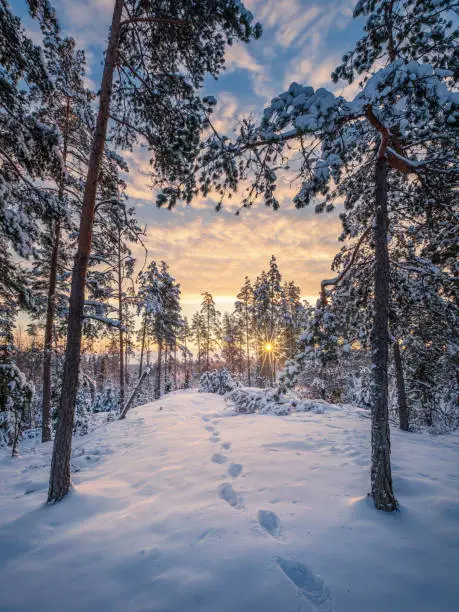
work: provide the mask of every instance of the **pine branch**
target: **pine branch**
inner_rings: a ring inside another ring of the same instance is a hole
[[[332,285],[336,286],[344,277],[354,264],[356,258],[360,248],[362,244],[368,235],[371,229],[371,226],[368,226],[359,239],[357,243],[354,248],[351,258],[348,264],[338,276],[332,279],[326,279],[321,282],[321,286],[320,301],[323,306],[327,304],[326,290],[325,288]]]

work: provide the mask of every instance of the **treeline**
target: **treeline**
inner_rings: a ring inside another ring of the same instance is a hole
[[[201,306],[189,322],[182,312],[180,287],[172,275],[166,262],[152,262],[134,274],[134,260],[130,254],[129,243],[125,243],[124,259],[114,248],[114,257],[121,267],[108,266],[108,252],[103,265],[99,259],[98,285],[105,288],[97,300],[91,300],[92,310],[83,329],[78,391],[75,404],[74,433],[84,434],[99,420],[97,415],[107,412],[110,419],[118,414],[148,367],[149,373],[138,389],[134,404],[158,399],[165,393],[198,385],[201,373],[225,366],[243,385],[273,386],[286,361],[297,354],[297,342],[307,325],[309,305],[301,299],[301,289],[293,282],[284,282],[275,257],[269,262],[269,268],[252,281],[247,277],[239,292],[232,312],[219,313],[211,293],[203,292]],[[5,422],[3,440],[11,442],[14,436],[15,418],[21,418],[23,429],[41,429],[42,441],[50,439],[57,423],[65,348],[66,309],[57,309],[53,321],[53,344],[50,351],[46,350],[46,308],[33,312],[34,322],[28,324],[25,336],[21,327],[15,329],[9,348],[15,364],[35,390],[27,411],[10,411],[9,427]],[[44,379],[43,370],[49,366],[50,380]],[[60,292],[61,300],[68,299],[68,289]],[[44,391],[49,383],[49,392]]]
[[[297,341],[306,324],[308,304],[302,300],[300,288],[292,281],[284,283],[274,255],[270,261],[268,270],[263,272],[252,282],[247,276],[239,292],[232,312],[222,314],[217,311],[211,293],[204,293],[201,309],[193,316],[190,329],[190,337],[196,346],[198,372],[208,371],[212,367],[224,365],[236,379],[249,386],[253,385],[262,387],[274,385],[279,371],[283,366],[286,360],[294,357],[297,351]]]

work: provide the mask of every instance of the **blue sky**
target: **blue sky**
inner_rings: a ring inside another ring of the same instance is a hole
[[[330,266],[333,256],[340,247],[338,240],[339,226],[336,213],[316,215],[312,209],[295,210],[291,202],[296,187],[288,183],[287,177],[281,180],[278,191],[281,196],[281,210],[275,212],[260,205],[235,217],[234,210],[226,209],[218,213],[214,212],[212,202],[194,202],[191,207],[181,206],[171,211],[155,209],[149,178],[146,174],[148,153],[140,147],[132,153],[125,153],[131,168],[128,180],[128,193],[136,205],[139,220],[148,226],[146,242],[150,258],[166,260],[182,287],[186,314],[191,314],[200,300],[200,293],[206,290],[213,293],[222,309],[229,309],[246,274],[252,278],[259,274],[274,253],[285,278],[299,283],[305,297],[315,301],[321,280],[330,275]],[[292,81],[342,91],[343,85],[333,86],[330,79],[331,70],[338,64],[343,53],[353,47],[362,30],[362,20],[352,19],[354,0],[248,0],[245,4],[263,26],[263,38],[248,45],[237,44],[230,48],[227,57],[227,69],[218,80],[207,79],[206,92],[215,95],[218,101],[215,119],[220,130],[230,134],[238,118],[250,112],[260,114],[265,104],[276,94],[286,89]],[[55,0],[54,4],[65,33],[73,36],[87,53],[89,83],[96,90],[99,82],[104,49],[114,0]],[[22,0],[13,0],[13,9],[23,13]],[[27,19],[27,27],[32,30],[36,27]],[[139,259],[145,257],[138,251]]]

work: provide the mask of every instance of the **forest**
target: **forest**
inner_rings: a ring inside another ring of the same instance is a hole
[[[388,514],[403,510],[406,497],[393,488],[393,435],[400,449],[416,437],[428,449],[433,435],[447,444],[459,427],[457,306],[459,95],[459,4],[454,0],[359,0],[351,9],[360,27],[358,39],[331,71],[328,88],[293,82],[263,106],[234,121],[231,135],[221,132],[214,118],[219,108],[218,96],[208,95],[209,80],[225,72],[225,53],[234,46],[255,48],[266,37],[262,26],[240,0],[114,0],[99,74],[88,68],[88,57],[95,52],[68,35],[51,0],[26,0],[23,7],[0,0],[0,446],[14,475],[27,453],[48,452],[41,502],[56,507],[74,491],[76,450],[103,431],[121,432],[147,406],[163,411],[182,402],[192,413],[194,392],[222,396],[227,409],[242,419],[266,415],[278,420],[323,414],[355,414],[368,425],[369,444],[364,456],[372,508]],[[253,277],[241,268],[233,308],[221,312],[213,286],[196,286],[201,302],[190,317],[184,314],[182,290],[168,250],[155,260],[146,246],[147,229],[128,193],[131,152],[141,147],[148,152],[147,174],[151,183],[151,205],[171,211],[205,202],[212,216],[237,201],[237,215],[260,205],[272,216],[281,205],[278,186],[284,179],[296,187],[291,207],[313,209],[322,223],[335,214],[341,223],[340,248],[330,262],[333,278],[323,279],[312,302],[285,268],[280,248]],[[327,589],[281,557],[276,563],[316,610],[334,610]],[[283,540],[276,514],[258,514],[261,529]],[[236,509],[245,507],[230,485],[218,495]],[[158,610],[205,609],[185,603],[158,606]],[[453,611],[449,600],[425,610]],[[259,2],[246,2],[256,15]],[[226,456],[217,454],[214,463],[225,463]],[[33,20],[39,35],[25,25]]]

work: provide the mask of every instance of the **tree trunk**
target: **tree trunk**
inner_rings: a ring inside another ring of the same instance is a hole
[[[175,341],[174,346],[174,390],[177,390],[177,345]]]
[[[144,315],[143,326],[142,330],[141,351],[140,355],[139,372],[139,378],[141,377],[142,373],[145,348],[146,334],[146,323],[147,319],[146,315]]]
[[[124,355],[124,340],[123,317],[122,288],[122,269],[121,246],[121,229],[118,232],[118,297],[118,309],[119,331],[119,374],[120,396],[120,411],[123,410],[125,399],[125,385],[124,362],[125,364]]]
[[[388,213],[387,204],[387,169],[385,156],[380,154],[376,163],[375,176],[375,183],[376,225],[374,234],[375,244],[375,258],[374,287],[375,295],[374,318],[372,334],[373,377],[372,386],[372,437],[371,492],[376,508],[386,511],[393,511],[397,509],[397,503],[393,493],[390,458],[390,437],[388,407],[388,357],[389,335],[388,329],[389,315],[389,262],[387,242]]]
[[[48,498],[48,502],[58,502],[68,493],[70,486],[70,464],[75,402],[77,393],[83,319],[86,276],[91,247],[96,194],[106,137],[114,68],[116,64],[118,51],[123,0],[116,0],[113,15],[100,92],[100,100],[93,144],[89,161],[82,207],[77,251],[74,262],[69,309],[67,340],[62,385],[62,392],[58,415],[58,420],[52,458]]]
[[[168,359],[168,352],[167,341],[165,341],[164,346],[164,382],[164,392],[167,393],[167,387]]]
[[[51,440],[52,436],[51,407],[51,361],[56,295],[57,273],[60,245],[60,218],[55,220],[54,229],[54,238],[51,256],[48,289],[46,319],[44,337],[43,366],[42,413],[42,442],[47,442]],[[63,133],[63,167],[65,168],[67,157],[68,133],[69,128],[70,106],[70,100],[67,98],[65,118]],[[58,196],[61,201],[64,194],[65,180],[65,176],[63,172],[59,182]]]
[[[210,342],[210,317],[209,312],[208,310],[207,321],[207,330],[206,351],[206,371],[209,371],[209,362]]]
[[[130,339],[129,337],[128,330],[126,327],[125,342],[124,341],[125,349],[125,355],[124,376],[124,380],[125,388],[129,388],[129,367],[128,369],[129,355]]]
[[[60,221],[57,219],[54,226],[54,238],[50,266],[50,272],[48,284],[48,293],[46,319],[44,337],[43,370],[42,409],[42,442],[47,442],[51,440],[52,436],[51,409],[51,362],[53,335],[53,326],[55,310],[55,298],[60,239]]]
[[[247,367],[248,385],[250,388],[251,384],[250,364],[249,333],[249,325],[248,314],[248,310],[246,307],[246,336],[247,358]]]
[[[156,377],[155,392],[154,394],[155,400],[159,399],[161,395],[161,373],[162,351],[162,341],[158,341],[158,351],[157,366]]]
[[[395,339],[393,345],[393,352],[396,378],[398,405],[399,419],[400,429],[404,431],[409,431],[409,411],[407,403],[402,360],[401,356],[400,347],[397,341]]]
[[[123,406],[118,420],[123,420],[126,416],[127,413],[131,407],[134,399],[142,384],[144,380],[149,373],[148,368],[143,373],[143,374],[139,379],[127,402],[125,406]]]

